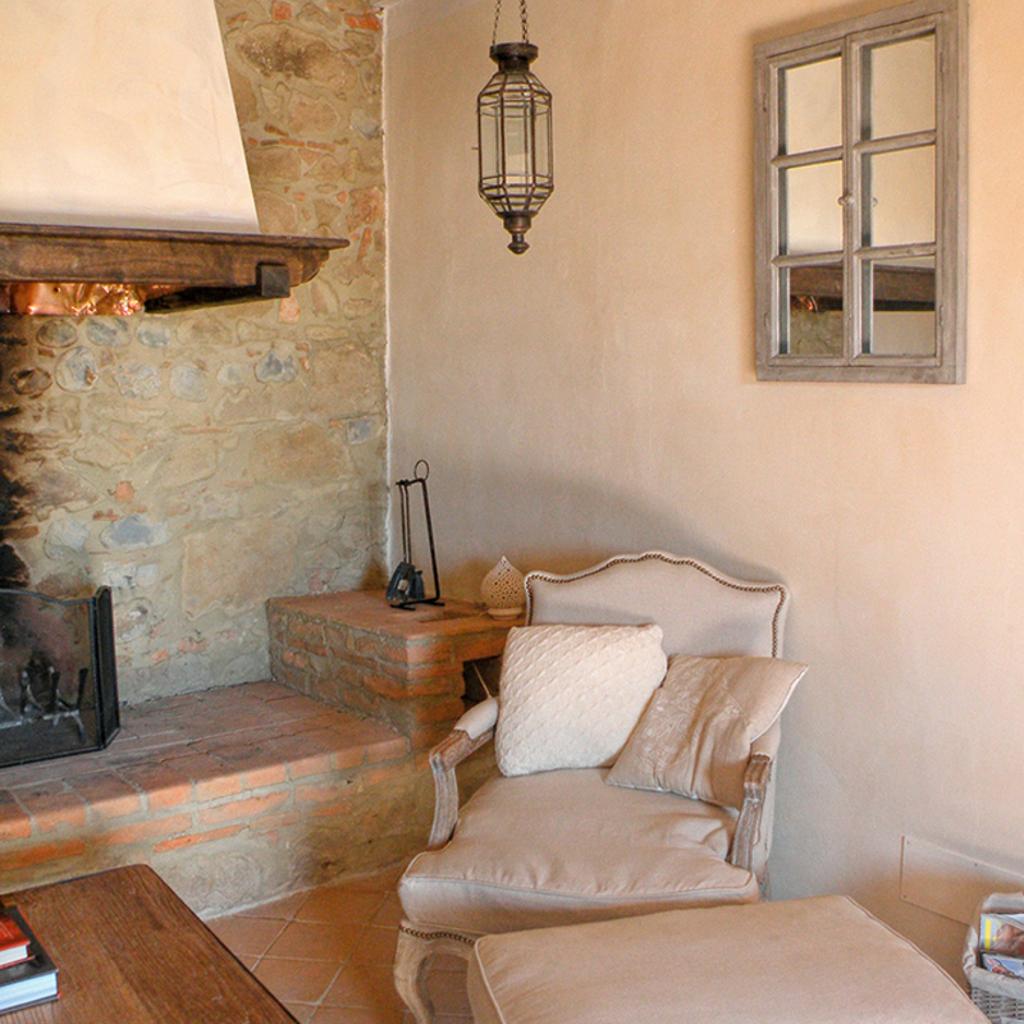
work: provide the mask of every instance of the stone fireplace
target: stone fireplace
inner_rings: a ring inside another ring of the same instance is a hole
[[[263,233],[347,238],[316,277],[284,299],[154,315],[78,318],[0,316],[0,431],[0,585],[63,599],[90,598],[102,587],[110,593],[122,707],[120,732],[107,749],[0,769],[0,874],[9,886],[36,884],[124,863],[151,863],[198,912],[221,912],[392,861],[420,844],[430,816],[430,782],[421,750],[387,722],[271,684],[266,600],[275,597],[384,586],[387,503],[381,29],[373,6],[363,0],[215,0],[251,182]],[[58,720],[73,730],[79,668],[61,668]],[[44,711],[56,653],[32,667],[34,714]],[[4,685],[4,700],[20,707],[20,660],[15,679]]]
[[[270,674],[264,600],[272,595],[341,589],[382,583],[387,492],[384,362],[383,169],[380,123],[381,27],[370,4],[355,0],[216,0],[260,225],[266,233],[344,236],[350,241],[314,280],[285,299],[182,313],[80,319],[0,317],[2,444],[0,451],[0,584],[34,588],[55,597],[87,597],[103,586],[112,591],[122,697],[129,701],[262,679]]]

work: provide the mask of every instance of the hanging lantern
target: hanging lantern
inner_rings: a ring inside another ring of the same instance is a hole
[[[499,68],[478,96],[479,168],[479,193],[502,220],[513,238],[508,247],[513,253],[522,254],[530,247],[524,236],[531,226],[532,220],[553,191],[552,95],[529,69],[539,49],[529,42],[526,0],[520,0],[522,42],[496,43],[502,0],[497,0],[494,32],[490,55]]]

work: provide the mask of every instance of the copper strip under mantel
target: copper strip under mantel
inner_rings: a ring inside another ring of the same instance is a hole
[[[9,224],[0,224],[0,313],[66,315],[129,315],[139,311],[160,312],[231,302],[288,296],[290,289],[313,278],[334,250],[350,245],[344,238],[309,237]]]

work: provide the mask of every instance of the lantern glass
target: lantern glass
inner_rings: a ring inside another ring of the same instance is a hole
[[[528,68],[538,49],[530,43],[506,43],[492,47],[492,57],[498,64],[498,69],[478,97],[478,116],[480,171],[479,188],[481,196],[503,220],[513,238],[509,248],[516,253],[525,252],[528,246],[523,237],[535,215],[553,191],[551,94]]]

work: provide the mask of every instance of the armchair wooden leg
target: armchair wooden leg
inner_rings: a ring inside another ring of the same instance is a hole
[[[400,924],[394,969],[394,981],[397,993],[413,1015],[417,1024],[434,1024],[433,1006],[426,987],[426,975],[430,960],[435,954],[446,953],[468,960],[473,947],[474,937],[459,933],[418,927],[404,921]]]

